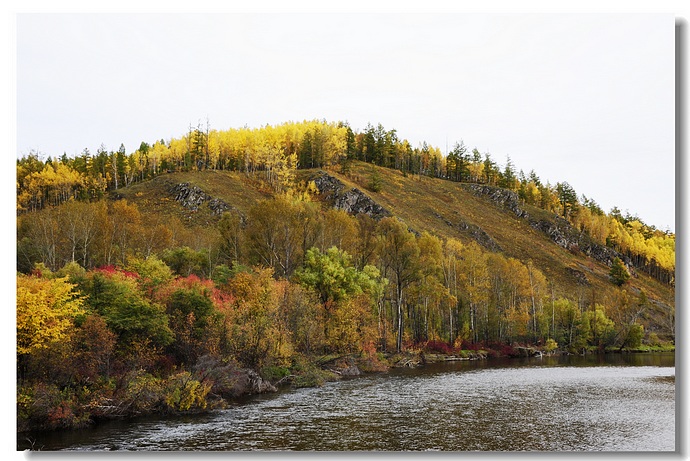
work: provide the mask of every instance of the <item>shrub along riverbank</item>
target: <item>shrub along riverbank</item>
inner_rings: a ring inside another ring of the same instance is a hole
[[[569,352],[541,347],[492,344],[491,347],[459,350],[453,350],[443,343],[429,342],[424,348],[398,353],[357,354],[314,356],[295,355],[289,366],[267,366],[258,371],[241,367],[238,363],[211,356],[202,357],[192,371],[180,371],[163,378],[141,370],[120,377],[118,383],[103,381],[89,387],[67,391],[48,385],[34,386],[29,393],[21,388],[18,397],[18,432],[41,430],[76,429],[90,426],[104,420],[134,418],[157,414],[200,413],[224,408],[234,400],[251,395],[275,392],[282,387],[302,388],[319,386],[347,377],[353,377],[375,373],[385,373],[394,368],[422,367],[428,364],[457,361],[484,360],[570,354]],[[671,345],[665,345],[605,351],[621,353],[672,352],[675,348]],[[598,353],[591,350],[583,353]]]

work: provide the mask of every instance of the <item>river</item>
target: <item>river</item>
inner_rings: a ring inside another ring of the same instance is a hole
[[[158,450],[235,451],[257,450],[376,451],[625,451],[675,451],[675,362],[672,354],[614,354],[603,356],[572,356],[443,363],[342,380],[319,388],[283,389],[278,393],[247,398],[226,409],[206,414],[107,422],[85,430],[35,434],[29,436],[35,450]],[[29,448],[23,434],[18,440],[18,449]]]

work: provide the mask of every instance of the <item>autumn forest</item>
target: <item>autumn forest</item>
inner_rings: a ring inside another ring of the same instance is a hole
[[[526,348],[544,353],[596,353],[610,350],[672,350],[675,339],[675,236],[616,208],[607,212],[564,181],[553,184],[515,166],[509,156],[501,166],[492,156],[457,141],[447,153],[425,143],[415,146],[379,124],[358,130],[345,123],[318,120],[218,131],[200,123],[178,138],[142,144],[134,151],[100,149],[73,157],[30,154],[17,160],[17,396],[19,430],[81,427],[102,419],[160,412],[198,411],[220,405],[224,400],[286,384],[311,387],[335,376],[323,364],[346,360],[365,371],[382,371],[407,354],[445,354],[469,359],[517,355]]]

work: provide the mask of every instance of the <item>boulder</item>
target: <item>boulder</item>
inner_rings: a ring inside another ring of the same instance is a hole
[[[205,356],[200,358],[194,368],[195,374],[202,380],[209,380],[212,384],[211,392],[223,398],[235,398],[247,395],[264,393],[277,391],[276,387],[272,385],[269,381],[265,380],[254,370],[239,367],[235,362],[225,362],[213,356]]]
[[[361,375],[361,371],[357,365],[356,362],[352,356],[340,356],[342,357],[337,357],[322,363],[321,366],[324,369],[341,376],[357,376]]]
[[[263,379],[256,371],[250,369],[246,369],[244,375],[244,383],[246,383],[245,388],[248,394],[259,394],[269,392],[275,392],[277,391],[276,387],[269,382]]]

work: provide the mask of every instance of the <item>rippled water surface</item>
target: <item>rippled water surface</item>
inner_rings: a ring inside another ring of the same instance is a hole
[[[89,430],[37,435],[34,447],[46,450],[289,450],[347,451],[432,450],[459,451],[673,451],[675,447],[675,369],[672,355],[665,356],[630,357],[540,359],[441,364],[413,370],[396,370],[390,373],[329,383],[320,388],[291,390],[253,398],[224,410],[205,415],[108,423]]]

